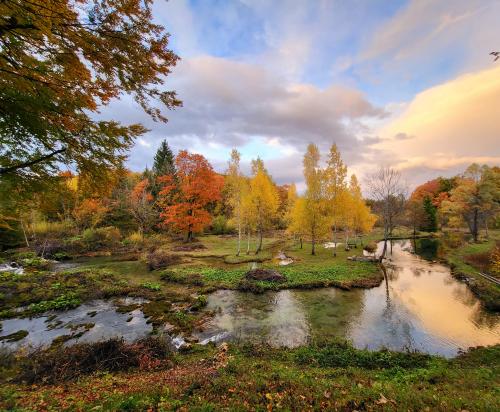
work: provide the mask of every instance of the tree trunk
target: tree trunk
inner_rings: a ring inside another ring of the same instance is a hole
[[[236,256],[239,256],[241,251],[241,223],[238,223],[238,245],[237,252]]]
[[[25,229],[24,224],[22,218],[20,221],[24,237],[25,241],[27,247],[30,247],[29,243]]]
[[[474,210],[473,220],[472,229],[472,234],[474,242],[477,242],[478,238],[478,212],[477,208],[475,209]]]
[[[487,239],[489,238],[489,234],[488,227],[487,216],[484,220],[485,226],[485,235]]]
[[[385,256],[387,248],[387,242],[388,232],[388,228],[386,227],[384,227],[384,245],[382,253],[379,258],[379,261],[382,262],[382,261]]]
[[[336,257],[337,255],[336,251],[337,249],[337,231],[336,222],[334,225],[334,249],[333,256]]]
[[[257,255],[262,249],[263,232],[261,228],[259,231],[259,243],[255,253]]]
[[[314,255],[315,255],[315,238],[313,235],[312,239],[312,243],[311,241],[312,245],[311,254]]]
[[[247,246],[246,255],[249,255],[250,251],[250,229],[247,229]]]
[[[303,249],[303,240],[301,236],[300,239],[300,249]]]

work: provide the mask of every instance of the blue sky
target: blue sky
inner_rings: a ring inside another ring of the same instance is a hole
[[[439,175],[456,173],[471,160],[497,164],[500,157],[497,145],[492,145],[499,131],[494,113],[461,117],[463,136],[454,127],[456,113],[468,113],[479,110],[477,102],[494,100],[500,93],[500,86],[488,72],[500,66],[493,64],[489,51],[500,49],[499,0],[394,0],[311,1],[287,0],[213,0],[156,0],[153,10],[155,20],[166,27],[171,35],[170,47],[183,59],[168,78],[167,87],[176,90],[184,103],[183,108],[167,113],[170,121],[166,124],[153,123],[126,97],[103,111],[124,122],[140,121],[152,130],[137,142],[130,155],[129,166],[136,171],[151,163],[156,148],[164,137],[176,151],[183,148],[204,154],[222,172],[232,146],[240,150],[247,165],[252,157],[261,156],[278,182],[301,181],[301,157],[308,142],[315,142],[323,152],[335,141],[351,171],[362,175],[368,173],[376,163],[392,164],[403,170],[411,184]],[[474,133],[479,118],[488,125],[477,138],[472,152],[466,143]],[[439,152],[427,153],[421,148],[429,150],[428,141],[443,140]],[[484,94],[480,98],[461,91],[465,83]],[[441,101],[439,121],[426,110]],[[486,90],[480,87],[486,77],[493,84]],[[404,133],[412,139],[393,139],[398,133]],[[467,76],[475,76],[475,83],[467,83]]]

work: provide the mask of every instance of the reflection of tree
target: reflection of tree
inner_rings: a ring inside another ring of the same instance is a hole
[[[365,290],[355,289],[347,291],[329,288],[327,289],[319,289],[308,291],[299,291],[295,292],[297,299],[301,302],[311,333],[313,342],[323,342],[337,338],[345,338],[349,336],[349,331],[351,325],[362,315]]]

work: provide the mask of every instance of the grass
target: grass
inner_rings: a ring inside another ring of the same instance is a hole
[[[0,386],[0,408],[13,411],[54,410],[200,411],[239,410],[339,410],[343,411],[364,410],[396,411],[403,410],[462,411],[491,411],[500,409],[500,346],[476,349],[451,360],[433,356],[410,353],[397,353],[386,351],[372,352],[354,349],[347,344],[335,342],[327,345],[303,347],[291,350],[247,345],[216,348],[195,346],[191,352],[173,356],[174,366],[166,369],[97,373],[63,385],[57,384],[35,386],[7,383]]]
[[[484,269],[484,265],[474,265],[474,257],[484,255],[490,252],[497,243],[500,242],[500,230],[491,230],[488,239],[483,238],[477,243],[472,243],[461,240],[460,234],[449,233],[447,237],[443,237],[443,246],[439,253],[441,258],[447,262],[452,268],[453,273],[460,278],[473,279],[468,281],[471,290],[475,293],[488,309],[496,311],[500,311],[500,287],[480,276],[479,273]]]

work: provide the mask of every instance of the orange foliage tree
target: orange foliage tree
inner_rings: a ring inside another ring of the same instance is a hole
[[[131,212],[137,222],[141,236],[143,236],[153,225],[155,221],[155,211],[153,203],[154,198],[150,191],[150,185],[148,179],[143,179],[136,184],[130,194],[130,206]]]
[[[187,233],[186,241],[192,241],[194,233],[202,231],[204,227],[210,223],[211,217],[207,207],[221,199],[221,190],[223,186],[223,178],[215,172],[210,164],[204,156],[197,154],[192,154],[184,150],[176,156],[177,180],[171,174],[157,178],[162,186],[159,203],[162,210],[161,215],[164,225],[172,225],[176,230]]]

